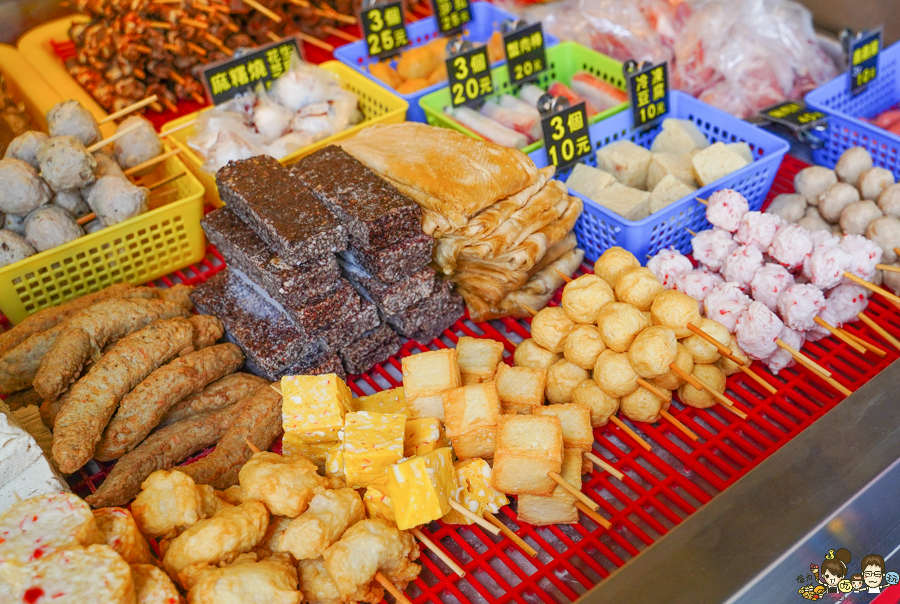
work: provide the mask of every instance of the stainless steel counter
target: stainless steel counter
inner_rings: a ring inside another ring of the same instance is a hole
[[[579,600],[579,604],[632,604],[652,601],[673,604],[767,603],[799,600],[797,576],[807,576],[810,563],[821,565],[827,550],[845,547],[853,554],[848,574],[859,572],[859,560],[871,552],[887,558],[886,569],[900,572],[900,487],[900,361],[895,363],[686,520]]]

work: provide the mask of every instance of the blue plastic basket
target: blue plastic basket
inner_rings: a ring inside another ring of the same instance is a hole
[[[691,250],[689,229],[695,231],[711,228],[705,217],[705,207],[696,201],[694,197],[707,198],[711,193],[724,188],[735,189],[746,197],[752,210],[760,210],[789,145],[785,140],[678,91],[670,91],[671,110],[667,117],[692,120],[711,142],[747,142],[753,152],[756,161],[639,221],[630,221],[570,189],[569,193],[584,200],[584,211],[575,226],[579,246],[585,250],[586,259],[593,261],[608,248],[618,245],[630,251],[642,262],[660,250],[672,246],[686,254]],[[631,111],[625,111],[589,127],[594,150],[616,141],[626,139],[646,148],[650,147],[661,126],[641,132],[634,131]],[[548,165],[546,150],[542,148],[528,155],[539,168]],[[572,171],[563,171],[555,176],[565,181]],[[584,162],[596,167],[596,154]]]
[[[365,39],[336,48],[333,53],[335,59],[347,65],[407,101],[409,105],[407,121],[426,123],[425,111],[419,106],[419,100],[426,95],[447,85],[446,81],[429,86],[411,94],[400,94],[384,82],[369,73],[368,65],[378,61],[368,56]],[[499,8],[487,2],[471,2],[472,19],[465,27],[463,38],[477,43],[486,43],[503,22],[516,18],[513,14]],[[436,19],[432,16],[408,24],[407,29],[411,47],[417,47],[425,44],[439,36]],[[559,39],[544,32],[547,47],[557,44]],[[503,64],[505,61],[492,63],[492,66]],[[396,62],[391,63],[396,67]]]
[[[849,89],[849,74],[845,73],[807,94],[805,100],[809,107],[824,112],[828,117],[827,135],[822,148],[813,151],[813,159],[818,164],[833,168],[844,151],[851,147],[862,147],[868,150],[873,157],[874,165],[891,170],[896,180],[900,178],[900,137],[859,118],[872,118],[900,102],[900,43],[896,43],[878,54],[878,77],[869,84],[865,91],[855,96],[851,95]]]

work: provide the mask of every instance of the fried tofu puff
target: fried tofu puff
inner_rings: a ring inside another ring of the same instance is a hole
[[[131,513],[126,509],[115,507],[94,510],[93,515],[103,537],[103,542],[115,550],[128,564],[151,564],[153,560],[147,541],[141,533]]]
[[[251,501],[237,506],[229,507],[221,510],[212,518],[201,520],[171,541],[163,559],[163,566],[172,578],[177,578],[184,588],[189,588],[198,574],[206,564],[215,564],[232,558],[251,549],[262,540],[268,527],[269,515],[265,505],[257,501]]]
[[[334,582],[341,597],[349,600],[371,583],[376,573],[380,571],[401,590],[420,573],[421,567],[412,562],[419,557],[419,549],[412,535],[383,520],[367,519],[359,522],[349,528],[343,535],[340,540],[324,551],[323,556],[325,569]]]
[[[131,572],[137,599],[137,604],[181,604],[183,600],[174,584],[166,573],[153,564],[131,564]]]
[[[203,496],[192,479],[182,472],[175,470],[161,470],[152,473],[142,484],[142,490],[131,505],[132,514],[141,532],[148,537],[171,536],[192,526],[205,517],[203,510]]]
[[[300,604],[304,596],[298,589],[297,572],[287,554],[277,554],[258,562],[252,554],[239,556],[233,563],[220,567],[212,567],[202,571],[188,593],[188,604]]]
[[[325,570],[325,566],[322,557],[312,560],[301,560],[298,567],[299,585],[306,601],[310,604],[345,604],[348,600],[352,602],[381,602],[384,596],[383,589],[377,582],[372,582],[361,587],[357,593],[346,599],[342,597],[335,583]]]
[[[306,512],[293,520],[280,541],[280,550],[289,552],[296,560],[319,558],[325,550],[339,539],[346,529],[366,517],[364,505],[358,493],[352,487],[333,490],[320,490],[312,499]]]
[[[271,519],[266,532],[263,538],[257,546],[253,550],[259,559],[264,559],[276,553],[284,551],[281,545],[283,535],[294,519],[276,516]]]
[[[315,493],[317,487],[332,487],[331,481],[317,474],[317,466],[307,458],[300,455],[284,456],[269,452],[254,453],[251,459],[240,469],[239,482],[245,500],[262,501],[273,515],[295,518],[306,510]]]

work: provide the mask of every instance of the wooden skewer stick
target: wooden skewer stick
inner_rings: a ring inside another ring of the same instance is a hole
[[[174,71],[175,70],[170,70],[168,76],[169,78],[173,80],[180,85],[184,85],[185,81],[185,79]]]
[[[163,48],[175,54],[181,54],[182,50],[180,46],[174,44],[168,43],[163,44]],[[170,75],[174,72],[170,72]]]
[[[873,320],[862,312],[861,312],[856,316],[864,323],[879,334],[880,336],[897,349],[900,350],[900,340],[899,340],[890,334]]]
[[[900,247],[895,247],[894,250],[897,255],[900,256]]]
[[[270,30],[269,30],[265,32],[265,34],[268,38],[274,42],[277,42],[281,40],[281,37],[279,36],[274,32]]]
[[[303,8],[308,8],[312,5],[306,0],[288,0],[292,3]]]
[[[891,265],[882,264],[878,263],[880,264],[876,264],[876,268],[882,270],[890,272],[900,272],[900,267]]]
[[[841,331],[847,336],[868,350],[883,358],[887,356],[887,351],[848,331],[842,329]]]
[[[244,0],[244,3],[253,8],[276,23],[281,23],[282,19],[279,15],[268,8],[259,2],[255,0]]]
[[[271,388],[278,393],[278,394],[283,396],[283,393],[280,386],[280,382],[274,382],[269,385],[270,389]]]
[[[774,395],[777,394],[777,389],[752,370],[745,366],[739,366],[739,369],[745,374],[756,382],[770,393]]]
[[[585,457],[593,463],[619,480],[624,482],[625,475],[620,471],[598,456],[589,452],[585,452]]]
[[[328,25],[323,25],[323,31],[349,42],[354,42],[359,40],[361,38],[358,37]]]
[[[93,153],[101,149],[105,146],[143,126],[143,123],[136,123],[126,128],[118,131],[109,137],[92,145],[86,149],[88,153]]]
[[[177,111],[177,107],[172,101],[167,98],[164,97],[162,100],[163,103],[168,110],[172,112],[176,112]]]
[[[184,123],[174,128],[170,129],[165,132],[160,135],[166,137],[179,131],[192,126],[196,124],[197,120],[198,119],[194,119]]]
[[[151,96],[130,105],[106,117],[97,123],[101,125],[115,120],[128,114],[151,104],[157,101],[158,97],[155,94]]]
[[[379,571],[375,573],[375,578],[382,586],[387,591],[392,595],[398,604],[412,604],[399,589]]]
[[[170,30],[174,27],[172,23],[161,21],[149,21],[150,27],[155,29]]]
[[[536,557],[538,552],[508,527],[492,514],[486,510],[483,514],[484,518],[500,530],[503,534],[505,536],[515,543],[521,550],[532,557]]]
[[[624,431],[643,448],[647,451],[651,451],[651,445],[642,438],[630,427],[615,415],[611,415],[608,420]]]
[[[812,369],[824,377],[831,378],[832,376],[831,372],[826,369],[810,358],[793,348],[782,340],[779,337],[776,341],[777,345],[792,355],[793,358],[799,362],[802,360],[804,364]]]
[[[200,56],[204,57],[208,54],[207,50],[200,46],[192,42],[186,42],[186,46],[195,53]]]
[[[878,293],[895,304],[900,303],[900,298],[892,293],[880,287],[862,279],[851,273],[844,271],[844,277],[862,286],[867,288],[876,293]]]
[[[826,382],[834,388],[846,396],[848,396],[853,393],[844,386],[831,377],[827,377],[818,372],[816,369],[808,364],[805,357],[794,357],[797,362],[812,372],[812,373]]]
[[[706,206],[707,204],[708,206],[708,201],[700,198],[699,197],[695,197],[696,201],[697,201]]]
[[[420,541],[452,570],[456,574],[462,579],[465,575],[465,571],[445,552],[441,549],[428,537],[417,528],[412,528],[411,531],[416,538]]]
[[[180,153],[180,149],[177,149],[161,154],[124,171],[125,175],[130,175],[141,171],[147,168],[162,162]]]
[[[686,231],[693,236],[697,236],[697,233],[693,231],[690,229],[685,228]]]
[[[702,338],[716,348],[720,354],[727,357],[739,366],[743,366],[747,363],[734,355],[731,349],[720,342],[697,326],[691,323],[686,325],[690,331]]]
[[[194,19],[185,18],[180,19],[180,23],[186,25],[196,28],[205,30],[209,28],[209,24],[205,22]]]
[[[573,279],[572,278],[567,276],[562,272],[558,269],[554,269],[557,273],[562,279],[565,283],[569,283],[573,281]]]
[[[335,48],[334,46],[315,37],[310,35],[303,32],[297,32],[297,36],[301,38],[305,42],[320,48],[329,52],[333,52]]]
[[[829,324],[819,317],[815,317],[815,322],[819,325],[827,330],[838,339],[842,341],[861,354],[866,353],[866,348],[862,346],[853,340],[843,331]]]
[[[711,386],[705,381],[700,378],[695,376],[697,381],[701,384],[704,389],[711,393],[716,400],[731,411],[743,419],[747,419],[747,414],[734,406],[734,402],[722,393],[719,392]]]
[[[476,515],[459,503],[452,499],[449,499],[449,506],[473,522],[477,524],[489,532],[495,535],[500,535],[501,531],[499,529],[488,522],[481,517]]]
[[[153,52],[151,48],[145,45],[137,44],[135,44],[134,47],[140,53],[149,55]]]
[[[640,377],[636,378],[637,384],[643,387],[664,401],[667,402],[671,401],[671,396],[667,395],[651,383]]]
[[[78,225],[83,225],[95,219],[97,214],[91,212],[80,217],[75,220]]]
[[[583,493],[565,480],[561,475],[556,472],[548,472],[548,476],[567,491],[574,496],[588,507],[594,511],[599,510],[599,505],[593,501]]]
[[[248,447],[254,454],[259,453],[262,451],[257,447],[245,437],[243,437],[244,442],[245,442]]]
[[[660,415],[667,420],[677,429],[693,441],[699,441],[699,437],[668,412],[666,409],[660,409]]]
[[[331,10],[319,9],[313,9],[312,12],[320,16],[342,22],[350,25],[354,25],[358,22],[356,18],[352,16],[343,14],[328,8]]]
[[[675,364],[673,363],[670,365],[670,369],[674,372],[680,377],[696,389],[701,391],[704,387],[704,385],[698,381],[695,377],[689,374]]]
[[[612,524],[589,507],[580,501],[576,501],[574,506],[600,526],[604,527],[607,530],[611,528]]]
[[[146,185],[148,189],[153,190],[165,184],[172,182],[185,175],[186,174],[185,170],[175,174],[164,178],[160,180],[149,185]]]
[[[225,46],[221,39],[210,33],[206,33],[204,37],[210,42],[216,46],[219,50],[228,56],[233,56],[233,52],[229,47]]]
[[[150,104],[150,108],[157,113],[162,113],[164,110],[163,106],[158,102]],[[142,76],[141,79],[145,79]]]

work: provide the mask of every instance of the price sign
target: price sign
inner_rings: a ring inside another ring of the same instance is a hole
[[[781,124],[793,130],[808,128],[825,119],[826,115],[822,112],[809,110],[802,101],[786,101],[765,109],[760,112],[761,115],[773,122]]]
[[[546,151],[550,162],[560,170],[567,168],[592,153],[585,102],[576,105],[543,117],[541,124]]]
[[[466,24],[472,20],[471,12],[471,8],[469,0],[432,0],[433,12],[437,19],[439,33],[446,35],[458,32]]]
[[[642,69],[637,69],[626,74],[627,78],[633,112],[633,124],[636,129],[647,127],[660,121],[669,110],[669,86],[667,65],[665,62],[660,64]]]
[[[545,43],[541,23],[538,23],[506,33],[503,38],[510,84],[516,84],[535,77],[546,68],[547,64]]]
[[[408,36],[404,19],[401,0],[394,2],[380,3],[360,11],[360,19],[369,56],[380,58],[385,58],[399,53],[401,49],[409,44]]]
[[[244,92],[254,89],[261,83],[268,89],[274,80],[290,70],[293,55],[301,56],[299,43],[294,36],[281,41],[261,46],[254,51],[205,66],[202,73],[202,79],[208,95],[214,105],[219,105]]]
[[[451,57],[446,60],[446,64],[452,105],[456,107],[474,103],[493,93],[494,89],[488,61],[487,47],[480,47]]]
[[[882,43],[882,30],[880,28],[874,31],[864,32],[854,39],[850,40],[848,50],[850,66],[850,92],[854,95],[861,93],[867,88],[869,83],[877,77],[878,58]]]

